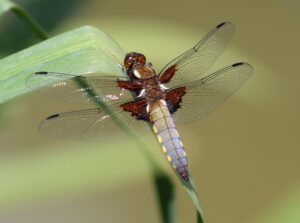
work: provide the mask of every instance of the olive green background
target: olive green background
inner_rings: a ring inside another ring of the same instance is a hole
[[[82,1],[20,1],[41,23],[53,35],[84,25],[91,25],[103,30],[111,36],[127,51],[139,51],[144,53],[157,71],[176,56],[192,46],[214,26],[223,21],[232,21],[236,26],[236,32],[232,42],[210,72],[239,61],[246,61],[254,66],[254,74],[239,91],[214,112],[202,120],[188,125],[178,125],[178,129],[187,150],[191,172],[200,194],[207,223],[231,223],[235,222],[255,223],[300,222],[300,195],[299,148],[300,75],[299,71],[300,31],[300,4],[297,0],[251,1],[199,1],[98,1],[94,0]],[[160,222],[159,211],[146,160],[141,153],[130,141],[107,144],[89,144],[81,142],[68,142],[39,135],[37,128],[40,121],[49,114],[80,108],[51,100],[37,94],[32,93],[0,106],[0,222],[29,222],[33,223],[44,222],[69,223],[90,222]],[[38,42],[20,21],[9,13],[0,19],[0,49],[3,56],[19,50]],[[151,153],[173,178],[177,189],[178,222],[195,222],[195,210],[189,198],[170,169],[154,139],[151,134],[143,139],[152,149]]]

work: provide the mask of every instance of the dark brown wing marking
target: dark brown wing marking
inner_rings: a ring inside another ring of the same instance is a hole
[[[166,99],[170,113],[173,114],[180,106],[181,101],[182,103],[182,98],[186,93],[186,87],[179,87],[174,89],[173,89],[167,92],[166,95]]]
[[[160,82],[163,83],[168,83],[172,78],[175,75],[176,71],[176,64],[173,65],[164,71],[164,72],[159,78]]]
[[[118,87],[123,88],[129,90],[141,90],[142,88],[142,83],[137,81],[134,81],[133,83],[129,81],[119,80],[118,81],[117,79]]]
[[[146,120],[147,122],[148,118],[148,117],[146,109],[147,103],[146,98],[143,98],[138,100],[125,103],[120,105],[120,107],[122,107],[124,111],[131,112],[132,114],[132,116],[134,116],[138,119]]]

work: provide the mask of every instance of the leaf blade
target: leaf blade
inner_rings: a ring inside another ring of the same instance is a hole
[[[203,211],[200,200],[199,195],[197,191],[196,187],[191,176],[190,177],[190,181],[188,182],[184,181],[179,175],[177,175],[181,182],[183,186],[187,193],[190,197],[197,210],[197,221],[198,223],[202,223],[204,222],[203,217]]]
[[[20,6],[8,0],[1,0],[0,5],[0,16],[4,14],[9,11],[13,12],[14,13],[30,27],[40,39],[44,40],[48,38],[48,34],[46,32],[41,26],[38,22],[37,22]]]
[[[34,72],[42,70],[57,71],[74,74],[83,74],[91,72],[100,72],[112,75],[123,75],[117,64],[122,63],[125,53],[118,44],[102,31],[90,26],[84,26],[49,39],[5,58],[0,61],[0,104],[19,95],[29,92],[30,90],[25,84],[26,77]],[[34,85],[29,87],[34,89]],[[48,83],[44,83],[46,87]]]

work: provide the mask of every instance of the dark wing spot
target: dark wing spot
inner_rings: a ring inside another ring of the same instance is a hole
[[[233,67],[239,66],[245,63],[242,62],[238,62],[240,63],[236,63],[231,66]]]
[[[225,25],[225,22],[223,22],[218,25],[215,27],[218,29],[224,25]]]
[[[55,118],[59,117],[59,114],[56,114],[52,115],[46,118],[46,120],[54,119]]]
[[[34,74],[48,74],[48,72],[44,71],[39,71],[41,72],[37,72]]]

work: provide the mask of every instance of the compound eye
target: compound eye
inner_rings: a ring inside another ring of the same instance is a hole
[[[138,60],[140,64],[145,65],[146,61],[146,60],[145,56],[141,55],[139,55]]]
[[[133,63],[132,58],[133,57],[128,57],[127,59],[126,57],[125,63],[126,64],[124,64],[126,68],[127,68],[131,67]]]

